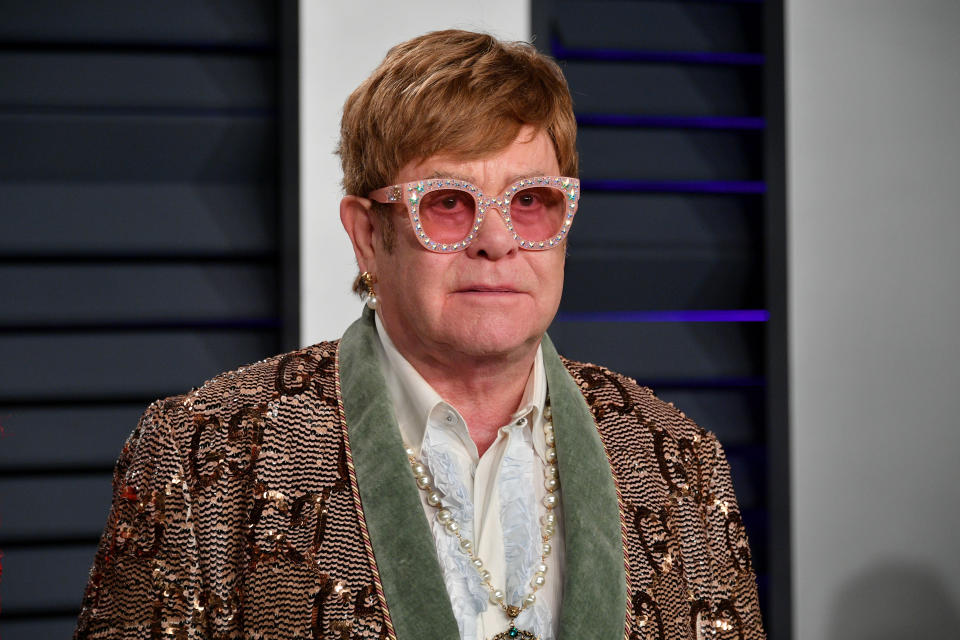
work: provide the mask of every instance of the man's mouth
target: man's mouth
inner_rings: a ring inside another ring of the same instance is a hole
[[[519,293],[518,289],[509,285],[494,285],[478,284],[476,285],[469,285],[458,289],[458,292],[465,293]]]

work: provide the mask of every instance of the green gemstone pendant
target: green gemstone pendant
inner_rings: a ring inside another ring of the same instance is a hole
[[[509,629],[494,636],[492,640],[539,640],[538,636],[535,636],[532,632],[518,629],[512,622]]]

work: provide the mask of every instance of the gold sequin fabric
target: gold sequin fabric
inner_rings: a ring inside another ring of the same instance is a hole
[[[729,467],[719,441],[670,404],[659,400],[650,389],[603,367],[563,360],[587,400],[611,464],[618,489],[624,524],[624,541],[628,580],[629,607],[626,636],[628,640],[717,639],[755,640],[765,638],[748,543],[733,490]]]
[[[128,638],[377,639],[394,637],[380,591],[376,566],[368,550],[338,404],[336,380],[336,343],[326,342],[225,373],[189,393],[152,403],[125,444],[115,470],[112,506],[83,599],[75,638]],[[632,381],[600,367],[565,361],[591,408],[608,454],[621,497],[629,598],[625,606],[626,640],[698,638],[763,638],[750,555],[722,450],[714,437]]]

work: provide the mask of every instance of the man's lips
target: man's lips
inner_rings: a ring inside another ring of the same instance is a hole
[[[519,289],[510,285],[492,285],[479,284],[475,285],[469,285],[461,287],[456,290],[457,293],[502,293],[506,294],[513,293],[522,293]]]

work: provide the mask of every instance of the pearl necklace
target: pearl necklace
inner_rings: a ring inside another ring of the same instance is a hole
[[[457,537],[460,551],[467,555],[488,591],[490,603],[499,606],[510,619],[509,629],[494,636],[493,640],[539,640],[532,632],[516,629],[515,619],[524,610],[534,605],[536,601],[536,592],[545,585],[547,568],[546,561],[552,550],[550,542],[556,528],[556,516],[553,511],[558,502],[557,490],[559,485],[554,432],[551,409],[547,403],[543,413],[545,442],[547,446],[545,457],[548,464],[544,467],[544,485],[547,492],[542,503],[546,510],[541,518],[541,556],[530,584],[531,590],[518,605],[507,604],[505,590],[497,588],[493,585],[490,572],[484,568],[484,563],[475,553],[473,542],[462,535],[460,526],[449,509],[442,506],[442,494],[434,488],[432,479],[425,464],[417,458],[413,448],[405,444],[405,451],[418,487],[426,494],[427,503],[436,510],[435,517],[448,534]],[[516,423],[520,426],[526,425],[526,417]]]

